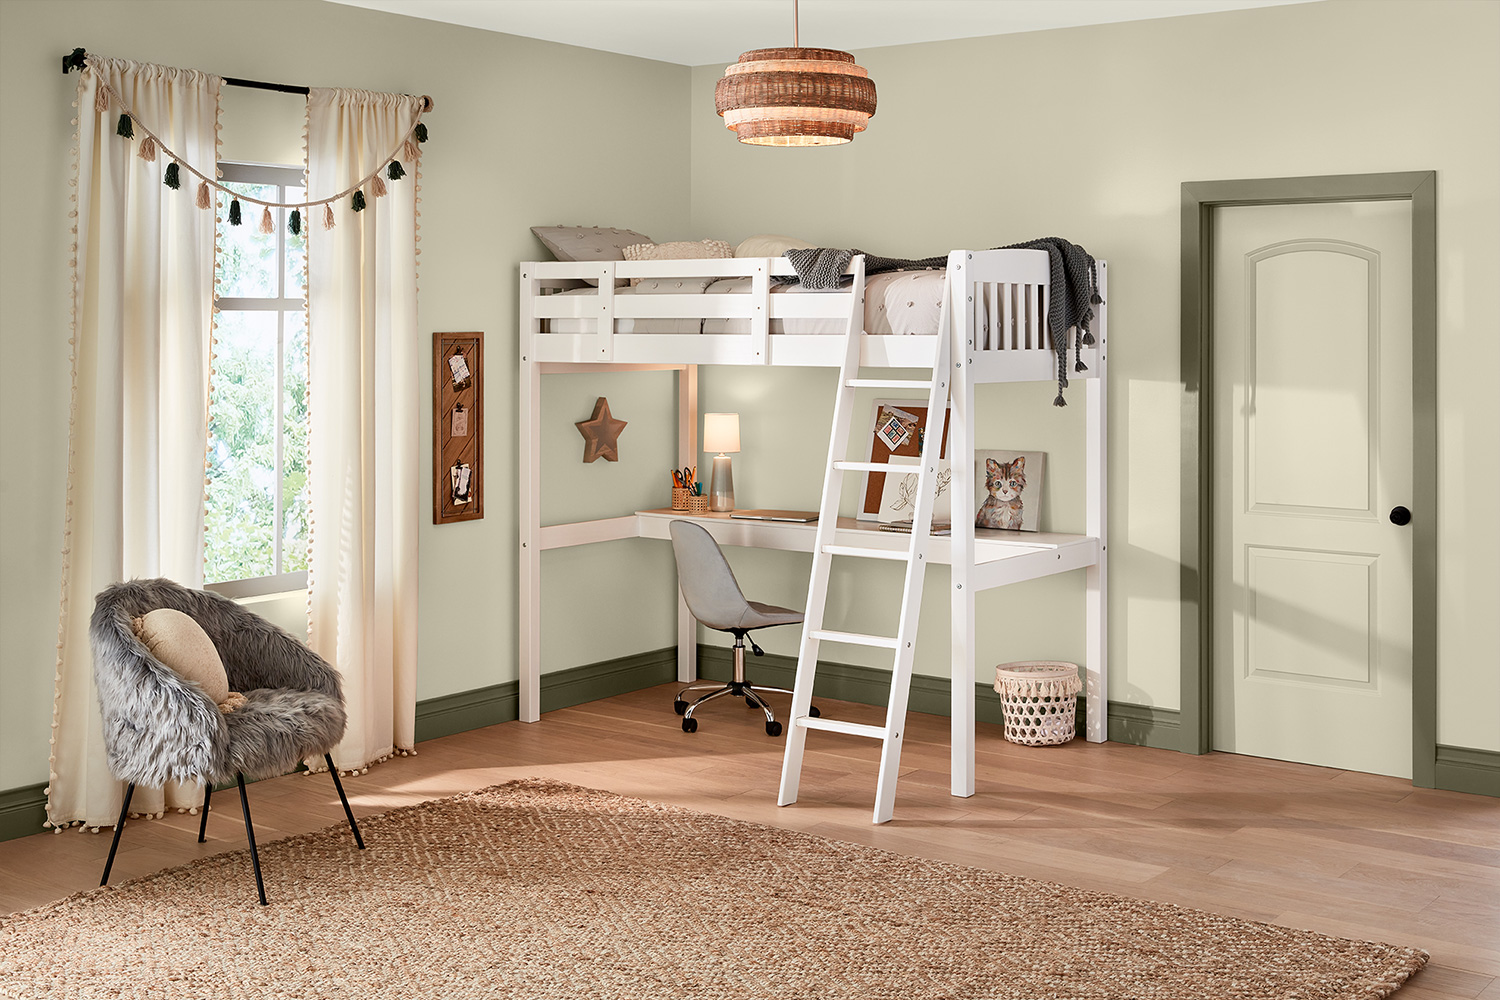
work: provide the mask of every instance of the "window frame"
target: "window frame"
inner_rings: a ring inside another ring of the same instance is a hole
[[[294,310],[306,314],[306,291],[288,298],[286,228],[284,223],[276,227],[276,294],[275,298],[216,296],[213,305],[215,330],[218,325],[217,313],[227,311],[273,312],[277,315],[275,354],[275,459],[278,483],[273,499],[272,567],[279,571],[284,564],[283,541],[283,491],[280,484],[285,480],[285,390],[286,314]],[[227,183],[276,185],[276,200],[285,203],[287,187],[305,188],[305,173],[302,167],[222,160],[219,164],[219,179]],[[306,569],[242,579],[205,583],[205,589],[236,599],[271,595],[308,589]],[[208,539],[205,531],[203,556],[206,565]],[[254,205],[246,221],[259,218]],[[304,211],[303,233],[308,224]]]

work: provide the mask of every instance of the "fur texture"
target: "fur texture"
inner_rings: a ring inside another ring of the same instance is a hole
[[[1024,457],[1017,457],[1012,462],[1002,464],[987,458],[985,485],[989,495],[976,515],[976,527],[1018,530],[1022,528],[1024,517],[1024,503],[1022,495],[1026,485]]]
[[[170,780],[232,781],[239,771],[252,778],[290,772],[302,758],[322,756],[341,739],[346,722],[339,676],[328,663],[290,635],[222,595],[185,588],[167,579],[146,579],[113,585],[97,597],[90,630],[106,750],[111,769],[119,779],[154,788]],[[226,717],[201,688],[160,663],[137,638],[129,622],[157,608],[172,608],[191,616],[211,638],[224,664],[231,690],[245,693],[248,703]]]

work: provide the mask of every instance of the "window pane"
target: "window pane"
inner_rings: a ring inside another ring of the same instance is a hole
[[[310,502],[307,478],[308,411],[307,377],[308,373],[307,338],[304,313],[290,312],[285,314],[286,342],[284,357],[283,513],[282,536],[282,573],[307,569],[308,555]]]
[[[205,525],[205,580],[210,583],[273,575],[276,471],[275,427],[277,312],[226,311],[218,313],[210,416]]]
[[[286,226],[285,221],[291,210],[282,209],[282,231],[286,236],[286,249],[287,253],[284,296],[291,298],[303,297],[305,287],[306,235],[315,213],[321,219],[321,208],[317,206],[301,210],[301,233],[294,236]],[[292,203],[301,202],[306,196],[305,189],[300,187],[287,187],[281,201]]]
[[[277,233],[262,234],[258,231],[264,207],[241,201],[242,224],[236,227],[229,222],[230,195],[220,192],[218,196],[219,238],[219,295],[227,297],[254,298],[278,297]],[[278,188],[274,185],[235,182],[224,184],[229,190],[270,201],[278,201]]]

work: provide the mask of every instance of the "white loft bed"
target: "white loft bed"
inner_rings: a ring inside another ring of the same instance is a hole
[[[840,367],[844,337],[771,331],[819,320],[863,321],[866,286],[862,256],[850,265],[851,284],[837,291],[793,294],[774,290],[772,278],[796,274],[785,257],[674,261],[530,262],[520,264],[519,327],[520,382],[519,429],[521,488],[519,583],[520,719],[538,721],[542,655],[540,631],[541,555],[544,550],[630,537],[666,538],[672,511],[643,511],[570,524],[542,525],[540,408],[543,374],[613,370],[677,370],[679,465],[698,466],[698,364]],[[949,448],[952,470],[952,538],[933,538],[929,560],[951,565],[952,794],[974,794],[975,595],[978,591],[1077,569],[1086,570],[1085,657],[1086,739],[1102,743],[1106,733],[1106,384],[1107,305],[1099,305],[1094,328],[1096,345],[1080,349],[1088,371],[1071,375],[1071,402],[1086,405],[1086,531],[1082,535],[974,529],[974,387],[987,383],[1056,380],[1058,367],[1046,321],[1051,290],[1048,254],[1040,250],[952,251],[944,277],[953,359]],[[719,519],[701,521],[721,543],[811,552],[815,526]],[[936,355],[936,327],[925,336],[869,335],[861,325],[861,365],[873,368],[931,368]],[[679,597],[678,663],[681,682],[696,680],[696,623]],[[905,547],[904,536],[877,532],[873,523],[840,518],[838,542]],[[748,278],[748,292],[697,291],[709,279]],[[663,295],[641,290],[661,285],[681,281],[690,291]],[[1098,293],[1107,300],[1107,265],[1098,262]],[[648,279],[641,289],[615,288],[616,279]],[[591,278],[597,287],[558,292]],[[919,634],[918,643],[934,641],[931,632]]]

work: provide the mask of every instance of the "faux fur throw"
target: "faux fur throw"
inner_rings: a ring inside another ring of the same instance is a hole
[[[1058,392],[1053,405],[1066,406],[1062,390],[1068,386],[1067,367],[1068,333],[1074,334],[1075,372],[1088,370],[1077,354],[1081,346],[1095,344],[1090,325],[1095,316],[1093,307],[1104,302],[1098,293],[1096,261],[1082,247],[1057,237],[1047,237],[993,249],[1041,249],[1049,254],[1051,287],[1055,290],[1049,300],[1048,325],[1053,332],[1058,364]],[[854,255],[864,253],[866,276],[900,270],[943,269],[947,264],[947,256],[914,259],[881,257],[856,249],[815,248],[806,250],[788,249],[785,255],[797,273],[797,281],[810,290],[831,290],[840,287],[844,272]],[[1056,294],[1056,289],[1063,289],[1066,294]]]

